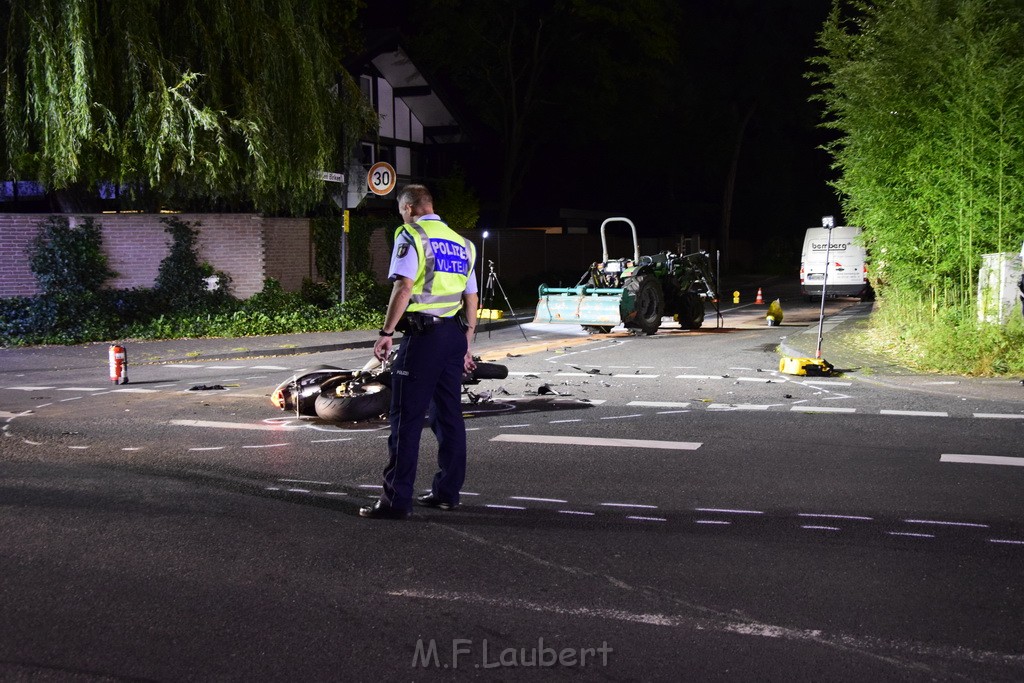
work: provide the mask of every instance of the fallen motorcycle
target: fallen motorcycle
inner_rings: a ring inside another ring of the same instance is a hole
[[[323,365],[300,371],[280,384],[271,395],[271,401],[274,406],[285,411],[294,411],[298,414],[335,422],[347,422],[364,420],[378,417],[388,412],[391,398],[391,373],[390,368],[393,358],[383,362],[373,359],[360,369],[355,370]],[[474,385],[485,379],[505,379],[508,375],[508,368],[502,364],[481,362],[477,358],[477,365],[473,372],[463,374],[462,385]]]

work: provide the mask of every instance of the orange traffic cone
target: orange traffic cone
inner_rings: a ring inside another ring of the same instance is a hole
[[[758,288],[756,298],[754,303],[757,305],[763,305],[764,303],[762,292],[761,288]]]

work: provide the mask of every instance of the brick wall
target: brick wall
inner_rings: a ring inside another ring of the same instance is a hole
[[[278,280],[286,291],[297,291],[301,286],[304,278],[311,278],[315,270],[315,262],[311,222],[306,219],[276,218],[263,218],[266,276]]]
[[[239,298],[246,298],[260,290],[266,277],[278,278],[286,290],[293,291],[300,287],[303,277],[312,277],[312,264],[309,221],[305,219],[268,218],[251,214],[178,214],[179,219],[200,224],[197,245],[200,259],[232,276],[232,293]],[[97,214],[92,217],[103,227],[103,250],[107,253],[109,266],[119,274],[107,284],[115,288],[149,287],[154,284],[160,263],[167,254],[171,240],[157,214]],[[38,214],[0,214],[0,297],[29,296],[36,293],[36,283],[28,265],[26,251],[45,216]],[[69,215],[72,225],[81,218]]]
[[[36,290],[35,279],[28,266],[26,251],[37,232],[37,225],[41,218],[37,215],[6,214],[0,216],[0,296],[25,296],[34,294]]]

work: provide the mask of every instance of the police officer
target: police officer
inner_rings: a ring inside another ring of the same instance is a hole
[[[377,359],[385,360],[391,351],[396,328],[404,333],[392,367],[392,395],[389,416],[391,431],[388,441],[389,461],[384,471],[382,494],[377,502],[358,511],[363,518],[404,519],[411,515],[421,432],[426,413],[431,406],[431,427],[438,441],[438,468],[430,492],[415,499],[421,505],[447,510],[457,507],[466,469],[466,433],[461,407],[462,374],[476,368],[469,349],[476,323],[477,285],[474,274],[475,246],[452,230],[434,213],[432,195],[424,185],[411,184],[400,191],[397,204],[404,224],[396,230],[389,277],[394,283],[383,325],[373,351]]]

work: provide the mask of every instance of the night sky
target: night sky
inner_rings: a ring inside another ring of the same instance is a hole
[[[805,77],[816,35],[828,13],[832,0],[675,0],[679,20],[672,33],[680,57],[673,63],[650,62],[644,66],[664,87],[624,91],[626,103],[619,103],[613,127],[592,132],[574,126],[563,134],[547,134],[513,203],[510,226],[553,225],[561,208],[581,209],[633,217],[644,234],[701,233],[712,238],[720,233],[722,199],[739,120],[750,110],[739,151],[731,227],[731,237],[752,242],[756,251],[770,251],[768,241],[792,244],[800,239],[805,228],[819,224],[821,215],[834,214],[841,221],[838,199],[826,182],[833,176],[828,155],[817,148],[830,138],[819,127],[819,105],[807,102],[813,88]],[[415,33],[463,28],[429,26],[430,17],[418,16],[414,25],[415,0],[368,0],[361,20],[366,29],[396,27],[407,37]],[[498,194],[494,162],[494,140],[482,137],[469,164],[469,183],[482,202],[481,223],[491,220]],[[563,75],[584,83],[600,75],[584,71]],[[410,57],[419,64],[426,56],[413,53]]]

